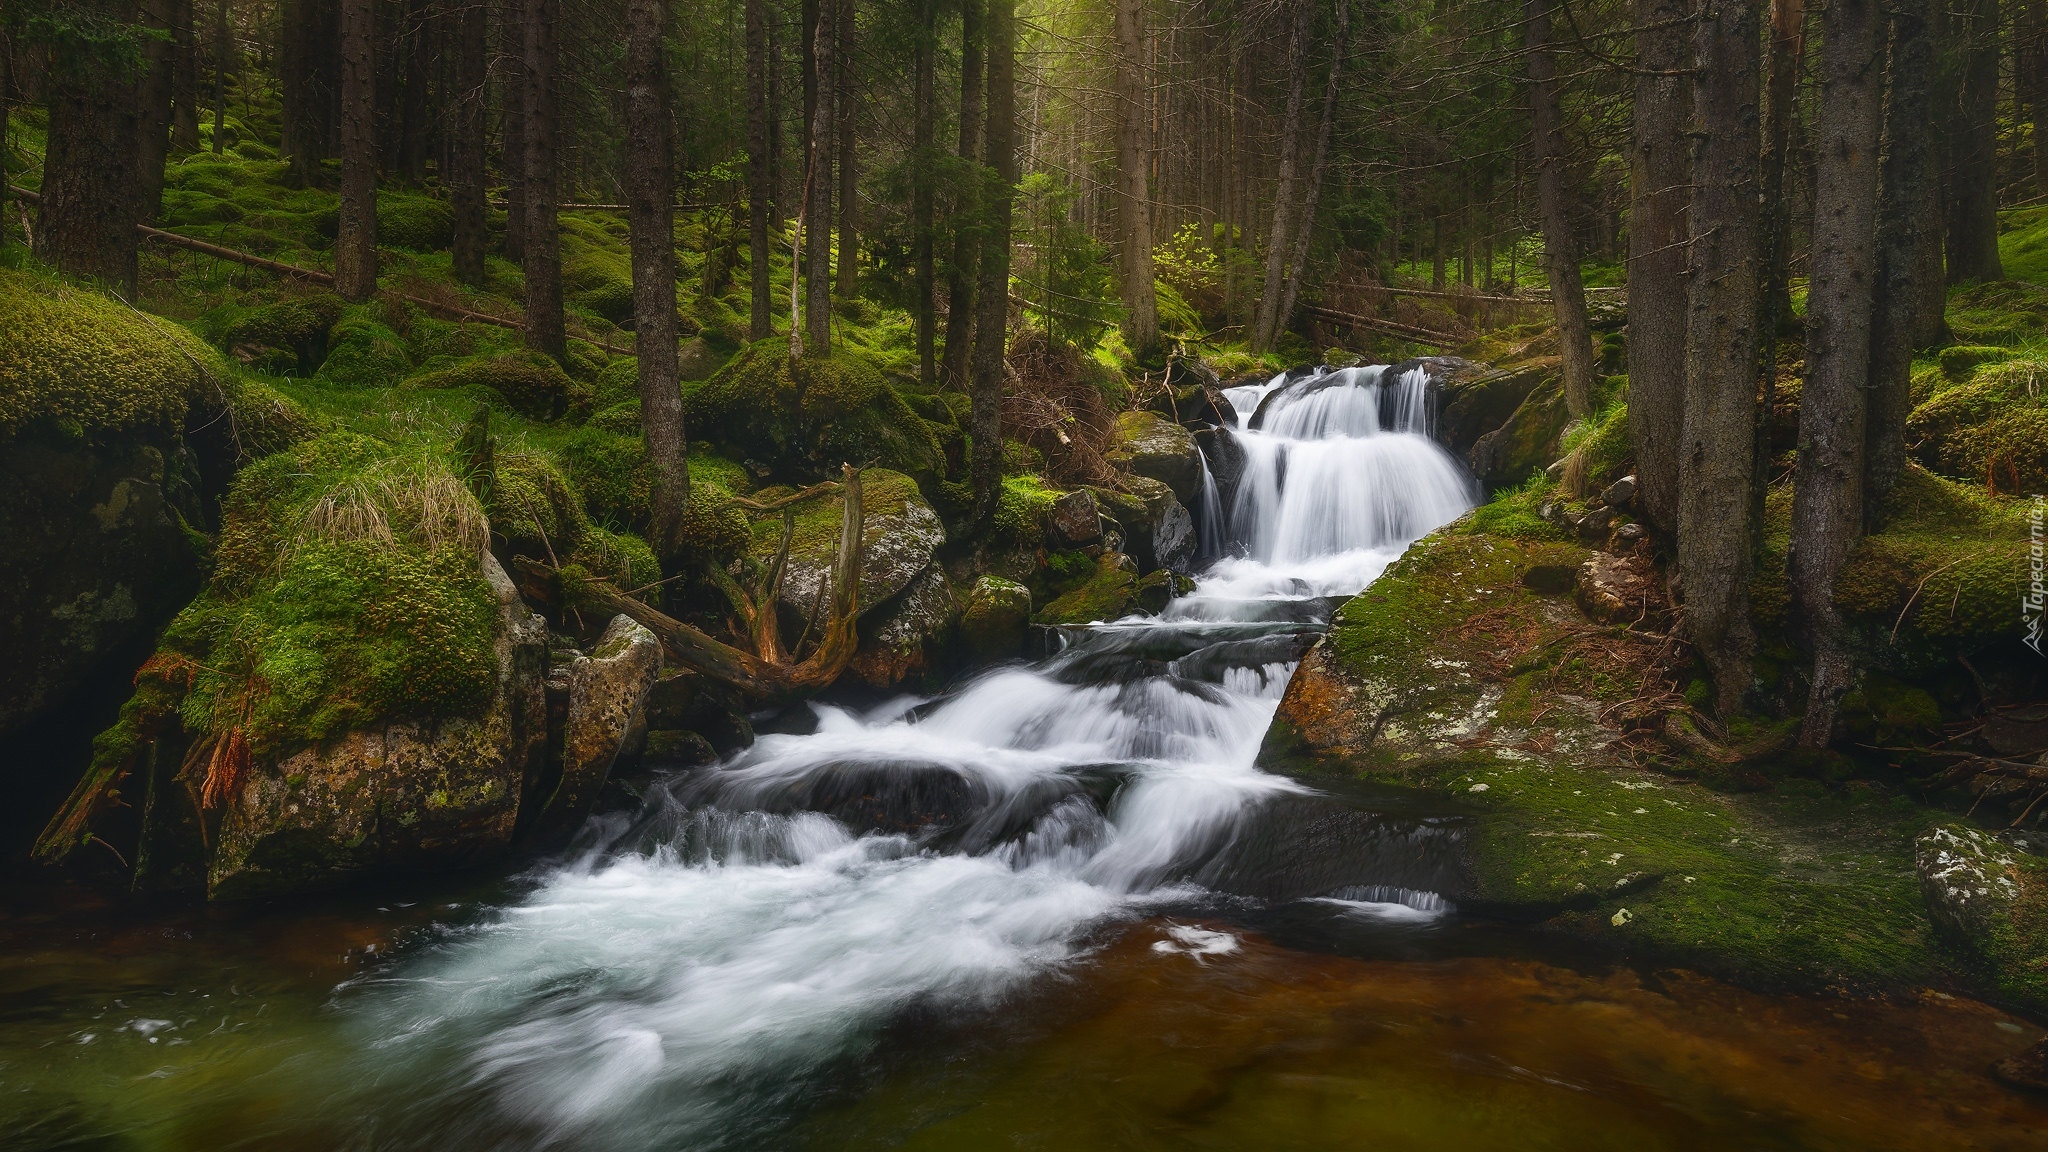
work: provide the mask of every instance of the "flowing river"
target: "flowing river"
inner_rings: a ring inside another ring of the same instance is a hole
[[[341,897],[288,909],[131,913],[25,904],[1,922],[0,1147],[465,1149],[1398,1147],[1403,1148],[2032,1147],[2048,1112],[1987,1085],[1980,1066],[2020,1041],[1994,1010],[1960,1001],[1859,1007],[1856,1021],[1818,1001],[1757,996],[1697,978],[1618,971],[1460,917],[1432,886],[1458,834],[1457,820],[1365,795],[1333,795],[1257,770],[1253,760],[1294,663],[1333,608],[1373,580],[1413,540],[1464,512],[1476,495],[1464,469],[1430,439],[1427,382],[1363,367],[1232,390],[1241,475],[1197,509],[1213,560],[1194,591],[1159,616],[1063,630],[1055,656],[985,672],[941,699],[900,699],[862,713],[818,704],[810,732],[768,735],[726,763],[664,779],[639,812],[594,819],[572,852],[511,880],[424,884],[402,901]],[[1906,1072],[1932,1055],[1951,1080]]]

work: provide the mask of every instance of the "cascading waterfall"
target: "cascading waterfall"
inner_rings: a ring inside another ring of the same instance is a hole
[[[423,1147],[474,1124],[474,1104],[489,1111],[501,1146],[715,1146],[733,1129],[771,1127],[801,1109],[822,1073],[868,1052],[885,1026],[914,1010],[972,1011],[1082,958],[1105,926],[1218,899],[1309,900],[1390,923],[1427,922],[1448,910],[1419,864],[1392,876],[1374,860],[1425,860],[1434,829],[1393,825],[1361,813],[1355,861],[1291,850],[1288,823],[1328,799],[1252,766],[1260,742],[1323,599],[1357,592],[1410,542],[1471,505],[1470,481],[1427,436],[1427,382],[1418,371],[1388,382],[1380,369],[1348,369],[1230,391],[1245,465],[1227,509],[1211,476],[1198,514],[1226,553],[1166,617],[1075,629],[1061,653],[1035,666],[997,668],[941,700],[902,699],[863,714],[819,704],[809,735],[769,735],[721,765],[673,779],[636,814],[592,821],[579,857],[537,872],[525,899],[345,992],[342,1007],[372,1038],[366,1088],[413,1101],[409,1140]],[[1171,932],[1160,949],[1228,950],[1211,932]]]

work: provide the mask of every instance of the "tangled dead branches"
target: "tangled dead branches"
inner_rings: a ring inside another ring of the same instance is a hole
[[[1100,370],[1070,345],[1049,341],[1042,333],[1028,329],[1013,340],[1008,355],[1010,371],[1002,401],[1003,434],[1029,446],[1045,457],[1047,477],[1064,486],[1085,484],[1115,486],[1115,472],[1104,458],[1115,425],[1113,416],[1097,382]]]

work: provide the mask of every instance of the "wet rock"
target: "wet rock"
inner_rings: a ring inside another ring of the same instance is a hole
[[[1548,359],[1526,365],[1516,371],[1536,373],[1538,377],[1506,420],[1474,441],[1467,457],[1476,478],[1487,491],[1516,486],[1557,459],[1559,441],[1569,421],[1556,359]]]
[[[956,610],[955,596],[943,566],[934,562],[921,572],[895,601],[863,619],[859,646],[850,670],[872,688],[892,688],[908,682],[936,664],[937,649],[941,647]]]
[[[1169,361],[1164,382],[1147,405],[1148,409],[1189,429],[1231,423],[1233,410],[1221,393],[1222,382],[1213,368],[1200,358],[1176,356]]]
[[[1633,556],[1622,556],[1607,552],[1593,552],[1578,568],[1574,587],[1575,597],[1580,608],[1592,619],[1609,623],[1634,621],[1659,604],[1662,599],[1654,568],[1649,562]]]
[[[1949,824],[1926,833],[1915,842],[1915,860],[1921,888],[1931,918],[1943,929],[1969,940],[1985,937],[2008,913],[2021,894],[2021,886],[2014,878],[2017,860],[2013,851],[1990,835],[1967,825]]]
[[[1601,494],[1601,500],[1611,507],[1624,509],[1629,507],[1636,491],[1637,483],[1636,477],[1631,474],[1620,478],[1608,486]]]
[[[494,646],[496,664],[494,698],[481,716],[422,720],[392,719],[347,732],[343,737],[287,755],[273,766],[251,770],[220,824],[207,877],[208,895],[222,899],[293,893],[332,887],[369,875],[465,868],[501,856],[512,842],[529,768],[542,762],[548,735],[542,671],[546,641],[545,621],[527,610],[503,569],[486,552],[482,565],[500,606]]]
[[[1120,548],[1136,560],[1142,573],[1162,568],[1186,572],[1197,554],[1193,517],[1166,484],[1146,477],[1132,475],[1125,479],[1126,493],[1095,491],[1099,507],[1119,524],[1124,546]]]
[[[1053,504],[1047,515],[1047,528],[1056,540],[1070,547],[1084,547],[1101,541],[1103,534],[1102,518],[1095,498],[1092,493],[1084,489],[1063,494]]]
[[[908,476],[873,468],[863,474],[863,539],[859,596],[863,616],[879,609],[904,590],[927,567],[946,536],[939,518]],[[828,594],[830,575],[837,553],[842,503],[836,498],[816,498],[799,519],[779,597],[787,617],[800,628],[813,617],[819,595]],[[770,531],[756,538],[755,555],[771,556],[780,536]]]
[[[755,734],[747,713],[745,700],[729,687],[711,682],[694,673],[681,672],[659,679],[650,691],[646,709],[650,731],[686,729],[699,734],[720,754],[727,754],[750,745]]]
[[[1018,658],[1022,654],[1031,616],[1031,593],[1025,586],[999,577],[984,575],[977,580],[970,592],[960,622],[961,641],[968,660],[976,667]]]
[[[1162,614],[1173,598],[1189,594],[1194,590],[1194,580],[1184,575],[1163,569],[1151,573],[1141,578],[1138,583],[1135,596],[1137,606],[1144,611],[1154,615]]]
[[[1084,583],[1052,601],[1032,617],[1033,623],[1040,625],[1073,625],[1112,621],[1133,614],[1137,609],[1138,566],[1132,558],[1122,553],[1107,552],[1098,559],[1095,573]]]
[[[616,762],[638,751],[646,736],[645,702],[661,671],[662,649],[654,634],[625,615],[616,616],[589,652],[549,671],[548,694],[565,702],[558,756],[529,801],[532,825],[524,840],[538,846],[552,846],[565,840],[585,820]]]
[[[2048,1095],[2048,1041],[2042,1041],[2020,1053],[1994,1062],[1991,1069],[1994,1076],[2009,1087],[2036,1094]]]
[[[713,763],[718,759],[718,752],[702,734],[686,729],[667,729],[648,731],[643,754],[644,761],[656,765],[693,767]]]
[[[1481,437],[1502,427],[1555,367],[1542,363],[1518,365],[1512,368],[1493,370],[1466,361],[1465,366],[1438,379],[1436,438],[1455,455],[1467,459]]]
[[[1187,429],[1153,412],[1138,411],[1125,413],[1118,417],[1113,441],[1106,455],[1110,463],[1122,470],[1164,482],[1184,503],[1198,498],[1202,484],[1202,461],[1193,436]]]

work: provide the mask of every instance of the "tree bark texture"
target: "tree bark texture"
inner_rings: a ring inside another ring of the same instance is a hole
[[[138,139],[136,80],[133,70],[116,57],[87,45],[54,51],[44,85],[48,107],[48,125],[38,226],[33,240],[37,257],[72,275],[98,278],[133,298],[138,275],[136,226]],[[93,0],[76,5],[81,16],[115,22],[133,21],[136,9],[132,0]]]
[[[1999,280],[2004,277],[1997,247],[1997,106],[1999,71],[1998,0],[1956,0],[1948,14],[1948,26],[1960,56],[1955,98],[1945,135],[1950,157],[1945,187],[1945,217],[1947,281],[1951,285]]]
[[[1631,146],[1631,192],[1627,286],[1628,423],[1637,465],[1637,506],[1646,521],[1667,535],[1676,531],[1679,496],[1679,456],[1685,385],[1687,218],[1690,165],[1686,132],[1690,113],[1688,32],[1683,23],[1690,6],[1688,0],[1638,0],[1635,11],[1637,61]]]
[[[502,107],[502,141],[501,166],[506,186],[507,216],[502,250],[506,259],[523,265],[527,224],[527,191],[525,111],[526,97],[524,54],[525,33],[524,0],[508,0],[501,30],[502,43],[498,62],[502,70],[499,87]]]
[[[810,356],[829,356],[831,348],[832,165],[832,136],[834,96],[833,28],[835,3],[829,0],[819,4],[815,24],[809,29],[816,80],[816,95],[808,128],[808,165],[805,177],[805,201],[802,224],[804,231],[804,333]]]
[[[212,96],[213,110],[213,131],[210,150],[215,156],[224,152],[226,85],[225,80],[230,61],[236,53],[230,30],[228,14],[228,0],[214,0],[215,17],[212,58],[214,71]]]
[[[856,34],[855,0],[834,0],[836,19],[833,92],[835,97],[838,195],[836,209],[838,236],[835,291],[841,298],[851,299],[857,291],[859,255],[858,234],[858,191],[856,161],[856,132],[857,88],[854,72],[853,52]]]
[[[1808,302],[1807,375],[1800,401],[1800,434],[1789,563],[1794,611],[1815,659],[1800,742],[1808,748],[1824,747],[1831,733],[1836,704],[1849,686],[1853,671],[1845,628],[1833,600],[1834,580],[1861,533],[1866,399],[1871,348],[1882,87],[1881,16],[1878,0],[1828,0],[1823,18],[1820,101]]]
[[[1350,18],[1349,0],[1336,0],[1331,61],[1329,66],[1313,161],[1311,165],[1301,215],[1287,263],[1285,283],[1279,307],[1280,324],[1284,326],[1293,314],[1305,272],[1314,231],[1319,200],[1326,178],[1330,143],[1335,119],[1341,71],[1348,49]]]
[[[983,249],[980,261],[969,429],[972,443],[971,476],[974,498],[974,531],[980,533],[992,524],[1000,487],[1002,458],[1001,403],[1005,372],[1012,209],[1018,170],[1015,125],[1015,0],[987,0],[987,122],[985,137],[989,172],[983,194]]]
[[[1152,204],[1148,176],[1151,148],[1149,97],[1146,81],[1143,0],[1115,0],[1113,11],[1117,97],[1117,143],[1122,295],[1126,316],[1124,335],[1130,348],[1141,362],[1150,360],[1159,347],[1159,322],[1153,276]]]
[[[747,59],[748,161],[748,186],[750,229],[750,339],[759,340],[772,336],[771,227],[779,232],[781,221],[775,218],[776,204],[770,134],[768,27],[767,0],[745,0],[744,11]]]
[[[1276,342],[1283,318],[1278,315],[1284,275],[1283,265],[1289,239],[1305,97],[1307,44],[1312,11],[1305,0],[1293,0],[1286,68],[1289,79],[1288,99],[1282,126],[1280,158],[1267,244],[1264,275],[1251,344],[1253,352],[1270,351]]]
[[[1751,566],[1750,487],[1753,468],[1760,240],[1758,195],[1760,66],[1758,12],[1748,0],[1702,0],[1694,33],[1693,173],[1714,173],[1714,179],[1695,182],[1690,206],[1686,376],[1680,448],[1678,562],[1688,637],[1708,667],[1719,716],[1733,716],[1750,689],[1755,642],[1749,616],[1748,584]]]
[[[980,175],[975,166],[980,162],[986,56],[983,26],[986,0],[962,0],[962,51],[958,154],[969,174],[959,182],[951,214],[954,236],[953,251],[948,270],[948,312],[943,351],[943,378],[950,389],[964,392],[970,389],[974,320],[974,293],[980,249]]]
[[[198,74],[199,46],[196,24],[195,0],[173,0],[171,11],[172,22],[173,106],[171,145],[179,154],[189,154],[199,148],[199,127],[197,102],[199,86]]]
[[[929,389],[937,380],[936,363],[935,170],[936,106],[935,61],[937,33],[936,0],[918,0],[913,87],[913,178],[912,208],[913,258],[916,281],[915,317],[919,383]]]
[[[1905,422],[1910,409],[1910,378],[1917,314],[1929,277],[1937,289],[1942,286],[1938,266],[1930,271],[1922,255],[1935,229],[1923,207],[1934,179],[1930,82],[1935,67],[1930,8],[1941,0],[1907,0],[1889,12],[1888,89],[1885,104],[1877,230],[1869,394],[1864,455],[1864,530],[1871,533],[1882,529],[1891,494],[1905,459]]]
[[[1766,85],[1762,119],[1763,147],[1761,177],[1764,245],[1761,335],[1767,372],[1775,359],[1771,352],[1781,325],[1791,318],[1787,270],[1787,237],[1791,207],[1785,195],[1785,175],[1793,125],[1798,113],[1798,84],[1804,59],[1806,15],[1805,0],[1771,0],[1769,7]]]
[[[377,262],[374,18],[375,0],[342,0],[341,22],[342,164],[341,197],[335,253],[336,293],[351,301],[366,301],[376,292]]]
[[[526,196],[522,267],[525,281],[525,334],[527,346],[561,361],[567,356],[558,226],[559,180],[557,158],[557,119],[558,0],[524,0],[523,73],[524,183]]]
[[[170,39],[175,20],[172,0],[144,0],[140,13],[143,25],[154,34],[143,43],[141,74],[136,85],[137,107],[136,221],[154,226],[160,212],[175,86],[173,45]]]
[[[485,284],[488,237],[486,193],[487,169],[486,100],[487,70],[487,11],[481,3],[467,3],[459,10],[455,32],[454,88],[449,116],[451,147],[450,197],[453,214],[453,272],[459,281],[479,289]]]
[[[668,0],[628,0],[627,18],[625,182],[628,197],[638,382],[644,440],[653,474],[649,538],[667,576],[681,571],[683,519],[689,492],[689,475],[678,366],[675,257],[673,227],[674,180],[668,83],[664,44],[669,19]]]
[[[1569,416],[1582,420],[1592,415],[1595,368],[1576,237],[1568,208],[1565,180],[1567,166],[1555,56],[1551,43],[1551,26],[1557,0],[1525,0],[1524,36],[1530,92],[1532,143],[1547,273],[1559,335],[1564,393]]]

